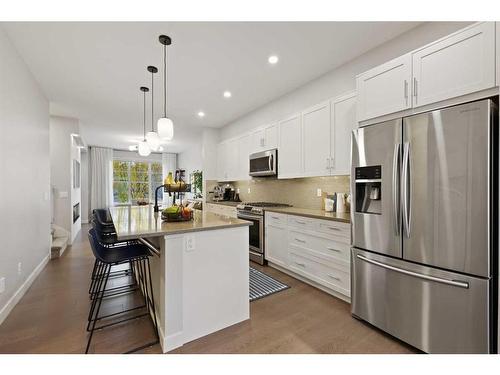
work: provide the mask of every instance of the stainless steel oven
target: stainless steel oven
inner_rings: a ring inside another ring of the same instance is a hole
[[[249,157],[249,176],[277,176],[277,149],[272,149],[274,150],[270,150],[251,154]]]
[[[251,213],[250,211],[238,210],[237,216],[244,220],[251,221],[253,224],[249,228],[249,246],[250,260],[260,264],[264,264],[264,216],[260,214]]]

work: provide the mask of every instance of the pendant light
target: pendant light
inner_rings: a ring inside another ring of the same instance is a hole
[[[158,134],[154,130],[154,74],[158,72],[157,68],[153,66],[148,66],[147,69],[151,74],[151,91],[152,99],[151,110],[152,114],[151,121],[151,130],[146,135],[146,139],[149,146],[152,151],[158,151],[161,143],[161,140]]]
[[[145,156],[143,157],[150,155],[151,151],[146,139],[146,94],[149,90],[149,88],[145,87],[140,87],[140,89],[143,93],[143,139],[138,145],[138,154],[141,156]]]
[[[158,133],[159,137],[168,141],[172,140],[174,135],[174,127],[173,123],[171,119],[167,117],[167,45],[171,45],[171,38],[165,35],[160,35],[159,38],[160,43],[163,45],[164,51],[164,70],[163,74],[164,82],[164,106],[163,117],[159,118],[157,124]]]

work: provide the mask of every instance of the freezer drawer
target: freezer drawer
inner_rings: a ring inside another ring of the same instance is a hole
[[[351,254],[352,314],[423,351],[430,353],[489,353],[489,306],[488,301],[489,279],[476,278],[430,268],[352,248]]]

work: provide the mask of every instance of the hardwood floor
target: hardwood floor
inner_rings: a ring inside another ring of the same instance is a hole
[[[395,353],[414,353],[415,349],[368,325],[351,317],[349,304],[269,267],[254,266],[289,285],[289,289],[251,303],[251,319],[189,343],[170,353]],[[89,304],[88,293],[88,283],[93,264],[93,258],[84,227],[72,247],[59,258],[50,262],[0,327],[0,353],[84,353],[87,335],[85,328]],[[91,353],[121,353],[155,339],[149,319],[142,318],[100,331],[95,332],[91,349]],[[138,303],[137,297],[128,295],[108,301],[105,312],[112,312]],[[145,349],[141,353],[161,353],[159,344]]]

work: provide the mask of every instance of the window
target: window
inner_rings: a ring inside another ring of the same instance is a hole
[[[161,162],[143,162],[135,161],[113,160],[113,196],[114,204],[135,204],[139,201],[153,202],[156,187],[162,184],[162,166]],[[159,200],[163,199],[163,191],[159,190]]]

